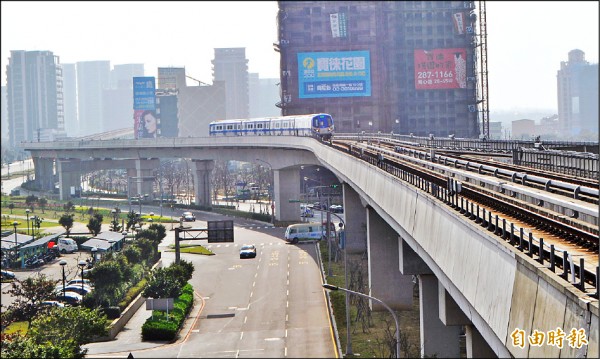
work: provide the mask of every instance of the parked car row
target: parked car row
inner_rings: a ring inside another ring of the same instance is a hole
[[[57,284],[55,288],[55,301],[64,304],[74,306],[81,304],[84,296],[92,291],[93,291],[93,286],[89,279],[81,279],[75,278],[64,284],[64,288],[62,283]]]

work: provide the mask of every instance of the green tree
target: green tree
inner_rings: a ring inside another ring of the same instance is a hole
[[[101,227],[103,219],[103,215],[99,213],[94,213],[89,219],[87,226],[88,229],[93,236],[94,236],[98,235],[101,231]]]
[[[166,236],[166,229],[164,225],[157,223],[153,223],[149,225],[148,229],[153,230],[154,230],[158,233],[158,237],[160,240],[161,242]]]
[[[66,237],[69,237],[70,232],[73,227],[74,221],[73,216],[75,215],[72,213],[65,213],[60,217],[58,222],[61,226],[65,228],[66,233]]]
[[[34,210],[34,206],[37,201],[38,201],[38,197],[34,195],[28,195],[25,200],[26,205],[30,208],[31,208],[32,213]]]
[[[67,307],[63,308],[54,308],[45,315],[37,317],[31,324],[28,334],[38,343],[42,343],[51,342],[57,344],[63,343],[66,344],[73,342],[78,346],[90,342],[95,336],[104,336],[108,334],[106,316],[96,309],[91,309],[83,307]],[[88,350],[84,350],[80,353],[85,354]]]
[[[115,232],[119,232],[121,229],[121,225],[119,224],[119,220],[118,216],[113,216],[113,218],[110,224],[110,230]]]
[[[30,276],[23,280],[15,279],[11,284],[10,289],[5,292],[15,298],[14,301],[6,309],[12,313],[11,318],[5,319],[20,320],[25,320],[30,323],[41,309],[41,303],[53,297],[55,288],[57,281],[53,280],[38,272],[34,275]]]
[[[76,345],[75,341],[71,339],[70,341],[57,344],[51,342],[37,343],[35,338],[28,335],[23,335],[18,332],[14,334],[2,335],[1,356],[4,359],[62,358],[83,358],[85,353],[82,351],[80,346]]]
[[[142,296],[149,298],[177,298],[181,293],[182,287],[177,279],[173,277],[172,272],[164,268],[156,268],[151,273],[149,281],[146,287],[142,293]]]
[[[91,278],[90,278],[94,285],[94,289],[91,293],[94,297],[97,304],[100,304],[106,301],[110,306],[118,300],[122,295],[122,290],[124,279],[123,271],[120,263],[114,260],[104,260],[95,265],[91,273]]]
[[[45,197],[41,197],[40,199],[39,197],[38,204],[41,209],[42,209],[42,213],[45,213],[45,209],[48,203],[48,201]]]
[[[182,288],[191,278],[194,271],[194,267],[192,263],[184,260],[181,260],[179,264],[173,262],[170,266],[165,269],[172,274],[172,277],[177,279]]]
[[[70,213],[74,212],[75,208],[74,204],[70,201],[67,202],[67,203],[63,205],[63,208],[65,212]]]
[[[123,250],[123,254],[127,260],[130,264],[135,264],[140,262],[142,258],[140,248],[136,246],[129,246]]]
[[[148,262],[154,259],[158,250],[158,246],[153,242],[150,240],[146,238],[141,238],[135,241],[135,245],[140,249],[141,253],[141,258]]]
[[[136,224],[141,221],[140,217],[132,210],[128,212],[127,217],[126,229],[129,230]]]

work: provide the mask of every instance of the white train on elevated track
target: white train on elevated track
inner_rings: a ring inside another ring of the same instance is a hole
[[[334,122],[330,114],[319,113],[321,114],[294,115],[245,119],[234,119],[214,121],[209,124],[209,132],[210,136],[226,136],[271,135],[312,136],[314,136],[322,140],[330,140],[334,132]]]

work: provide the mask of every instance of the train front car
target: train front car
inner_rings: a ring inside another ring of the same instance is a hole
[[[318,114],[313,116],[312,121],[312,130],[314,135],[323,141],[331,139],[333,135],[334,131],[334,125],[333,120],[331,116],[327,114]]]

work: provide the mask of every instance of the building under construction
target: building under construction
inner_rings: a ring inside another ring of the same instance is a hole
[[[479,116],[482,112],[478,67],[477,38],[475,2],[469,1],[279,1],[278,26],[278,43],[274,44],[281,58],[281,101],[278,105],[284,115],[325,112],[331,114],[336,122],[336,132],[390,132],[420,136],[450,136],[475,138],[480,135]]]

